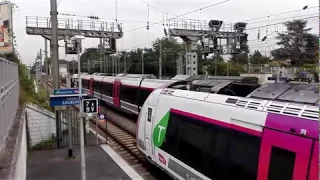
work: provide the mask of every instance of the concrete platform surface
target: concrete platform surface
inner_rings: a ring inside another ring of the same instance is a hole
[[[81,180],[80,155],[80,147],[75,147],[73,152],[76,159],[66,159],[68,151],[67,149],[59,149],[42,151],[38,151],[32,152],[28,154],[27,175],[27,180]],[[132,180],[115,162],[100,146],[86,146],[85,148],[87,180]]]

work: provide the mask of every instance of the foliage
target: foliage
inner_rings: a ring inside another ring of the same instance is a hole
[[[160,42],[161,40],[163,52],[162,65],[163,76],[174,76],[176,73],[176,59],[182,54],[179,52],[183,52],[184,46],[178,43],[176,39],[172,38],[162,38],[157,40],[152,43],[152,48],[140,48],[133,50],[127,52],[123,51],[118,54],[121,64],[121,68],[120,72],[124,72],[124,60],[126,57],[126,63],[127,73],[141,74],[142,70],[142,53],[143,51],[144,67],[144,74],[153,74],[158,76],[159,66],[159,62]],[[97,49],[93,48],[90,48],[85,50],[81,57],[82,68],[84,67],[83,64],[84,62],[88,62],[88,60],[98,60],[100,56],[99,55]],[[99,67],[89,73],[98,71]]]
[[[229,63],[221,61],[217,63],[217,75],[220,76],[228,76],[226,75],[233,76],[239,76],[240,74],[240,73],[244,72],[244,69],[242,64],[234,62],[229,62]],[[207,69],[209,74],[215,75],[215,62],[212,62],[208,67]]]
[[[32,150],[45,150],[54,149],[58,146],[56,146],[57,144],[55,139],[53,137],[52,139],[46,140],[44,140],[32,147]]]
[[[317,49],[318,51],[318,40],[317,36],[308,33],[312,28],[306,28],[307,24],[307,20],[295,20],[284,23],[287,29],[287,33],[279,33],[276,39],[281,40],[277,44],[283,46],[270,52],[275,59],[280,59],[284,60],[286,59],[290,59],[293,66],[301,66],[305,63],[309,63],[313,64],[317,62],[318,54]]]
[[[19,71],[20,89],[20,93],[19,100],[20,104],[31,103],[39,105],[41,107],[46,109],[50,111],[53,111],[53,108],[49,106],[47,93],[43,88],[39,86],[39,90],[38,95],[35,91],[34,79],[32,78],[29,79],[26,72],[26,66],[22,64],[19,64]]]
[[[18,53],[10,52],[12,53],[8,53],[0,54],[0,57],[12,62],[15,63],[19,64],[20,62],[19,58],[17,54]]]

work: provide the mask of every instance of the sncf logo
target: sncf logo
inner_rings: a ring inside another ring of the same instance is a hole
[[[159,153],[158,152],[159,161],[165,165],[166,165],[166,159]]]

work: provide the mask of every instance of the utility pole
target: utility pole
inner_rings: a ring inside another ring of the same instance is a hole
[[[100,73],[102,73],[102,61],[101,52],[102,46],[103,42],[102,44],[102,38],[100,38],[100,47],[99,52],[100,66]]]
[[[143,51],[142,49],[141,55],[142,61],[142,66],[141,64],[142,71],[141,69],[143,75],[144,73],[144,56]]]
[[[160,52],[159,59],[159,79],[162,79],[162,41],[160,40],[159,44],[160,42],[160,49],[159,54]]]
[[[118,56],[118,73],[120,73],[121,72],[121,59],[120,56]],[[119,54],[120,55],[120,54]]]
[[[51,0],[51,13],[50,11],[51,19],[51,28],[52,32],[51,41],[51,50],[52,54],[51,58],[53,69],[52,73],[53,75],[53,88],[55,89],[59,89],[60,87],[59,68],[59,63],[58,44],[58,25],[57,14],[58,16],[57,7],[57,0]]]
[[[128,72],[127,71],[126,66],[126,53],[125,51],[124,58],[124,73]]]
[[[75,74],[75,61],[73,57],[73,74]]]
[[[86,172],[85,157],[84,140],[84,121],[85,119],[83,115],[82,100],[82,83],[80,73],[81,75],[80,64],[80,48],[81,40],[80,38],[76,38],[76,39],[78,42],[77,50],[78,62],[78,66],[79,72],[78,70],[79,77],[78,75],[79,87],[79,99],[80,105],[79,103],[80,119],[80,148],[81,170],[81,174],[82,180],[86,180]]]
[[[49,77],[49,65],[48,60],[48,56],[47,52],[48,54],[47,43],[47,39],[43,39],[45,40],[45,53],[44,51],[45,55],[45,72],[47,76],[47,80],[45,86],[47,93],[48,91],[48,85],[49,79],[48,81]]]
[[[39,54],[40,61],[39,65],[40,63],[40,67],[39,70],[40,68],[39,73],[39,79],[41,82],[42,76],[42,50],[41,48]]]
[[[217,52],[215,59],[215,76],[217,76],[217,64],[218,58],[218,54]]]
[[[248,73],[250,77],[250,57],[248,57]]]

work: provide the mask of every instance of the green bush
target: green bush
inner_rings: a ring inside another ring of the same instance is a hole
[[[53,108],[49,106],[49,101],[47,93],[43,87],[39,86],[38,93],[35,92],[34,78],[32,77],[29,79],[25,72],[26,69],[25,65],[21,64],[19,64],[19,69],[20,89],[20,95],[19,100],[21,104],[30,103],[36,104],[40,106],[41,107],[53,112],[54,110]]]

